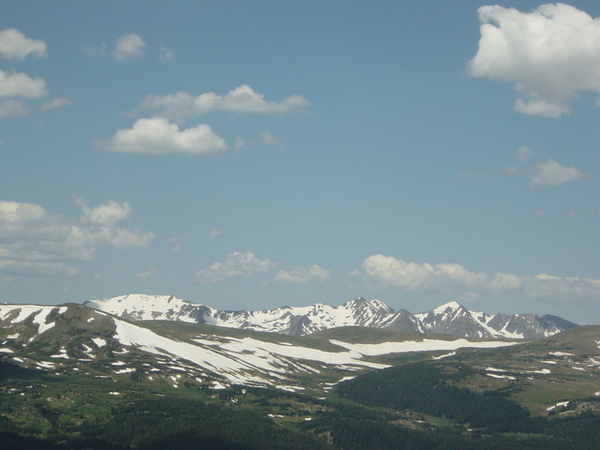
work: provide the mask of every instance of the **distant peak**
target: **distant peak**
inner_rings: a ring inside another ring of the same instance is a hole
[[[392,313],[393,311],[390,307],[383,302],[376,299],[368,300],[362,297],[359,297],[355,299],[347,302],[343,306],[348,308],[361,309],[367,309],[389,312],[387,313]]]
[[[457,310],[463,308],[462,306],[455,301],[451,301],[442,305],[437,307],[438,308],[433,309],[434,314],[439,314],[449,309],[454,310],[452,311]]]

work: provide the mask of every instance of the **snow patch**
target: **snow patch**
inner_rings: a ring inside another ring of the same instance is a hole
[[[107,344],[106,340],[98,337],[91,339],[94,344],[99,348],[104,346]]]
[[[527,371],[527,373],[545,374],[549,374],[552,372],[548,369],[543,369],[539,370]]]
[[[512,380],[516,380],[516,378],[511,376],[505,375],[500,375],[492,373],[487,373],[485,374],[489,377],[500,379]]]
[[[548,408],[546,408],[546,411],[551,411],[556,408],[563,407],[564,407],[568,406],[569,402],[570,401],[562,401],[564,402],[559,402],[552,406]]]
[[[52,358],[57,358],[70,359],[65,348],[61,348],[60,351],[60,353],[53,355],[49,356]]]
[[[434,360],[439,360],[447,357],[452,356],[456,354],[456,351],[452,351],[452,352],[438,356],[434,357],[431,358]]]
[[[375,356],[396,353],[401,353],[427,351],[454,350],[461,348],[495,348],[515,345],[516,343],[510,342],[494,341],[472,342],[462,338],[449,341],[445,340],[427,339],[420,341],[386,342],[378,344],[351,344],[336,340],[330,340],[331,343],[361,354],[367,356]]]

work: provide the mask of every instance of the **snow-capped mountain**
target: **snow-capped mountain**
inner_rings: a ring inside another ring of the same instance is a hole
[[[84,305],[130,320],[162,320],[181,321],[200,324],[205,323],[220,326],[293,335],[305,335],[326,329],[347,326],[354,326],[392,329],[425,333],[438,333],[477,338],[508,338],[531,339],[547,337],[578,325],[557,317],[547,315],[541,317],[535,314],[518,314],[512,315],[498,314],[490,315],[480,312],[473,312],[454,302],[447,303],[427,312],[413,314],[406,310],[395,311],[380,300],[358,298],[336,306],[332,306],[320,303],[304,307],[282,307],[271,310],[249,311],[225,311],[183,300],[173,296],[130,294],[109,299],[86,301]]]
[[[2,304],[0,308],[0,361],[8,360],[26,368],[52,372],[58,375],[71,375],[75,373],[98,379],[143,379],[153,382],[161,381],[175,387],[185,383],[200,384],[207,387],[220,388],[237,384],[252,386],[269,386],[292,390],[317,389],[326,391],[339,381],[368,369],[387,368],[388,364],[372,360],[377,356],[410,352],[434,352],[431,356],[443,353],[438,358],[462,348],[496,348],[515,345],[515,342],[504,342],[496,340],[476,341],[454,337],[427,337],[417,334],[385,333],[375,329],[369,334],[355,333],[352,342],[346,342],[342,335],[337,338],[307,339],[293,336],[241,333],[237,330],[223,329],[217,335],[214,328],[189,327],[173,321],[166,326],[154,323],[137,324],[82,305],[74,304],[56,306],[16,305]],[[188,308],[189,303],[170,297],[146,299],[156,306],[164,306]],[[155,311],[150,312],[150,318],[163,314]],[[373,338],[374,331],[378,331],[379,337]]]

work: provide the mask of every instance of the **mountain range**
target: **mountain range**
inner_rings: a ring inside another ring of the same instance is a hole
[[[167,296],[126,296],[104,301],[120,305],[131,320],[89,306],[96,303],[48,306],[0,304],[0,448],[176,448],[295,449],[430,448],[544,448],[598,449],[594,432],[600,422],[600,353],[600,327],[580,326],[541,339],[472,338],[377,327],[395,314],[381,302],[357,299],[337,307],[318,305],[305,308],[311,324],[327,323],[331,327],[303,335],[255,331],[248,327],[261,316],[275,320],[280,310],[253,312],[223,312]],[[456,320],[479,316],[455,304],[448,304],[414,316],[418,325],[446,326]],[[223,326],[232,317],[247,327]],[[347,320],[360,325],[332,327]],[[287,308],[288,315],[299,314],[296,308]],[[219,324],[207,311],[222,319]],[[372,315],[360,315],[362,307]]]
[[[426,312],[414,314],[404,309],[395,311],[380,300],[367,300],[361,297],[336,306],[319,303],[304,307],[293,307],[285,306],[270,310],[250,311],[243,310],[235,311],[221,310],[183,300],[174,296],[158,295],[131,294],[107,299],[86,301],[84,305],[131,321],[152,320],[163,320],[215,325],[225,327],[293,335],[307,335],[330,328],[353,326],[388,329],[425,333],[448,334],[470,338],[496,339],[500,338],[519,339],[537,339],[550,336],[578,325],[556,316],[549,315],[523,314],[508,315],[499,313],[491,315],[481,312],[471,311],[455,302],[450,302]]]
[[[324,381],[336,382],[347,375],[366,370],[386,368],[390,365],[373,359],[377,356],[396,353],[427,352],[446,353],[464,348],[494,348],[515,344],[511,342],[495,340],[469,340],[452,336],[433,335],[425,340],[423,334],[359,327],[349,328],[366,332],[370,344],[363,347],[361,340],[342,338],[344,332],[318,339],[306,337],[300,337],[170,321],[131,322],[79,304],[69,304],[58,306],[14,305],[0,305],[0,355],[5,354],[28,368],[68,374],[74,371],[92,374],[90,367],[102,360],[106,361],[102,376],[109,374],[119,375],[137,372],[149,377],[160,377],[176,387],[184,381],[199,383],[215,388],[237,384],[278,387],[290,390],[311,388],[323,389]],[[298,377],[307,379],[300,383]]]

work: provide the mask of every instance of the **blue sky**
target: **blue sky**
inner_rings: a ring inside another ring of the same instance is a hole
[[[421,312],[454,299],[473,311],[554,314],[579,323],[600,323],[599,160],[600,6],[596,0],[547,5],[539,2],[425,2],[308,1],[52,2],[24,0],[0,8],[0,301],[54,304],[104,298],[130,293],[168,294],[223,309],[260,309],[320,302],[336,305],[359,296],[381,299],[393,308]]]

